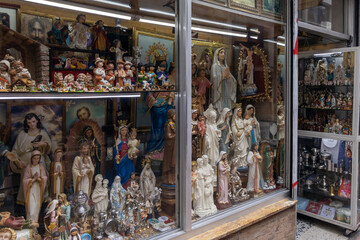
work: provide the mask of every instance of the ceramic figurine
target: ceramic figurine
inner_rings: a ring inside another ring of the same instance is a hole
[[[203,136],[204,138],[204,136],[206,132],[206,123],[205,116],[202,114],[200,114],[198,118],[198,132],[202,138]]]
[[[237,82],[230,72],[230,68],[228,66],[226,62],[226,55],[225,48],[220,48],[215,51],[213,64],[211,70],[211,74],[210,81],[214,86],[212,93],[213,99],[212,103],[217,110],[219,112],[226,107],[232,109],[234,104],[236,100]],[[216,159],[212,160],[216,162]]]
[[[216,161],[218,157],[219,153],[219,143],[221,135],[221,132],[217,127],[216,123],[217,113],[214,108],[212,104],[210,104],[208,109],[204,112],[204,116],[206,117],[206,128],[204,148],[204,153],[209,157],[211,166],[215,167],[216,165]]]
[[[246,132],[245,130],[245,126],[244,121],[242,117],[242,107],[241,103],[239,104],[235,104],[235,108],[234,113],[232,118],[232,122],[231,126],[232,130],[234,145],[234,156],[231,160],[232,169],[232,173],[236,172],[238,167],[244,167],[247,165],[246,158],[248,151],[248,147],[249,147],[247,138],[250,134],[250,131]]]
[[[200,101],[202,105],[206,104],[206,90],[211,86],[210,82],[205,76],[206,74],[205,69],[200,68],[198,72],[198,77],[193,80],[193,83],[197,88],[198,95],[200,99]]]
[[[156,82],[157,84],[157,76],[155,72],[155,68],[153,64],[151,63],[148,65],[149,71],[147,71],[147,80],[150,84],[151,85],[155,84]]]
[[[333,125],[333,129],[335,133],[340,134],[342,133],[342,124],[341,126],[340,121],[337,117],[335,124]]]
[[[229,185],[228,181],[230,173],[230,165],[228,164],[227,157],[227,153],[223,151],[221,153],[220,151],[220,156],[217,162],[217,177],[218,175],[217,183],[218,187],[217,188],[218,193],[218,197],[216,201],[216,205],[218,209],[224,209],[232,206],[232,205],[229,200],[228,195],[229,191],[228,190],[228,185]]]
[[[54,159],[51,163],[50,172],[50,176],[51,192],[50,190],[51,196],[52,196],[56,199],[58,199],[59,194],[64,192],[65,174],[65,166],[63,160],[63,151],[61,147],[55,150],[54,155]]]
[[[93,40],[92,49],[95,50],[105,51],[110,47],[110,43],[107,36],[107,32],[104,29],[104,23],[102,20],[98,20],[95,24],[96,25],[92,28],[93,32]]]
[[[82,136],[83,140],[87,141],[88,144],[90,149],[90,153],[89,155],[94,165],[95,163],[95,173],[93,174],[98,174],[100,173],[101,165],[101,146],[98,139],[95,137],[93,128],[91,126],[85,125],[82,131]]]
[[[138,140],[136,139],[137,135],[137,129],[133,127],[130,133],[130,140],[128,140],[128,147],[129,147],[128,151],[128,155],[130,159],[135,160],[137,159],[139,152],[140,152],[138,148],[140,145],[140,140]]]
[[[229,186],[230,187],[229,192],[229,198],[232,203],[236,203],[249,199],[250,197],[248,194],[247,189],[242,187],[242,182],[240,177],[240,173],[236,171],[235,173],[231,173],[230,175]]]
[[[61,230],[61,235],[60,233],[61,239],[62,240],[67,240],[68,238],[68,230],[67,225],[68,227],[68,222],[70,221],[71,207],[70,203],[67,201],[67,197],[66,194],[62,193],[58,196],[58,206],[57,211],[58,225],[58,229]]]
[[[327,69],[326,71],[325,59],[324,61],[323,59],[318,61],[315,71],[316,71],[316,85],[327,85]]]
[[[121,41],[119,39],[115,39],[113,42],[113,47],[110,48],[111,53],[112,52],[115,52],[116,54],[116,62],[123,61],[123,55],[128,52],[124,50],[123,50],[121,46]]]
[[[117,70],[115,71],[116,83],[115,85],[119,87],[123,87],[124,85],[124,84],[123,80],[126,75],[124,68],[124,64],[126,63],[122,60],[118,60],[117,63]]]
[[[166,85],[167,84],[168,86],[168,77],[166,71],[166,65],[164,64],[160,64],[160,70],[157,74],[157,84],[160,86]]]
[[[75,194],[73,202],[74,208],[72,209],[75,217],[76,222],[81,223],[79,224],[83,225],[86,223],[88,211],[90,210],[90,208],[88,204],[88,195],[81,190],[76,194]]]
[[[277,127],[278,129],[277,134],[278,140],[284,139],[285,137],[285,117],[284,106],[281,104],[278,105],[277,120]]]
[[[328,95],[325,101],[325,108],[330,108],[331,106],[331,99],[330,95]]]
[[[195,195],[196,189],[196,182],[198,178],[197,166],[197,162],[196,161],[192,161],[192,172],[191,177],[192,199],[194,205],[195,201],[194,196]]]
[[[90,45],[89,42],[91,41],[91,37],[89,31],[89,27],[85,22],[87,17],[83,14],[79,14],[76,18],[77,22],[72,28],[72,30],[69,34],[70,40],[70,45],[69,43],[67,44],[71,47],[69,48],[88,49],[86,48]]]
[[[128,143],[128,128],[127,121],[124,121],[120,120],[119,122],[118,135],[113,148],[113,159],[115,166],[116,175],[121,177],[121,184],[125,185],[128,181],[130,177],[130,174],[135,171],[134,161],[131,160],[128,155],[129,146]]]
[[[262,173],[264,180],[264,185],[263,189],[266,190],[271,190],[276,188],[274,177],[274,154],[270,146],[267,143],[262,151],[263,154],[262,159],[263,157],[262,164]]]
[[[124,68],[125,74],[123,81],[124,85],[124,87],[130,87],[131,85],[131,79],[133,76],[133,74],[130,68],[131,68],[131,62],[127,62],[129,61],[125,62]]]
[[[130,71],[131,69],[133,76],[131,78],[131,83],[132,85],[136,85],[138,77],[137,75],[138,75],[137,69],[135,65],[131,65]]]
[[[250,117],[249,120],[251,122],[252,128],[250,134],[248,138],[249,145],[250,147],[252,143],[261,141],[260,126],[260,125],[256,118],[255,113],[255,108],[253,105],[249,104],[246,106],[245,113],[245,114],[249,116]]]
[[[202,147],[200,141],[201,137],[199,135],[198,125],[198,121],[197,119],[199,114],[199,110],[197,109],[192,109],[192,120],[191,124],[192,128],[191,130],[192,138],[192,161],[196,161],[197,158],[202,156],[201,155]]]
[[[75,77],[73,74],[70,73],[66,75],[64,79],[64,81],[67,87],[67,90],[71,92],[74,91],[75,91],[76,88]]]
[[[304,78],[304,85],[306,86],[311,84],[311,79],[312,81],[311,76],[310,65],[308,65],[306,71],[305,69]]]
[[[101,174],[97,174],[95,177],[96,185],[94,190],[91,196],[92,200],[94,203],[95,207],[94,214],[96,221],[98,221],[98,216],[100,212],[106,212],[108,205],[108,190],[103,187],[103,178]]]
[[[313,82],[315,77],[315,75],[314,77],[315,69],[314,59],[310,59],[309,67],[310,71],[310,76],[312,80]],[[314,83],[311,85],[315,85]]]
[[[165,138],[164,153],[163,162],[162,177],[162,181],[167,184],[173,185],[176,183],[175,168],[175,143],[176,133],[175,114],[175,110],[173,109],[169,109],[167,115],[168,120],[165,124]]]
[[[11,167],[13,171],[21,174],[21,180],[23,178],[25,167],[31,164],[31,153],[34,149],[41,151],[41,158],[40,162],[45,169],[49,169],[50,164],[50,160],[48,155],[52,146],[51,143],[52,143],[46,129],[43,126],[39,118],[36,114],[32,113],[25,114],[24,120],[23,129],[18,135],[13,146],[12,152],[15,153],[20,161],[16,166]],[[17,202],[20,204],[24,204],[25,194],[24,196],[23,184],[20,184],[20,186],[17,197]],[[45,194],[44,198],[46,199],[48,196],[48,192],[47,190],[43,193]],[[12,165],[12,162],[9,164]]]
[[[210,52],[209,49],[205,49],[202,54],[200,58],[199,65],[199,67],[205,69],[206,77],[206,78],[210,78],[212,63],[210,56]]]
[[[61,24],[61,20],[60,17],[56,17],[55,20],[54,24],[53,24],[51,29],[51,33],[53,36],[55,41],[48,42],[50,43],[62,45],[64,42],[64,40],[62,36],[62,29],[65,27]]]
[[[337,106],[336,107],[337,102],[335,97],[332,93],[331,95],[331,108],[336,108]]]
[[[327,85],[335,85],[334,81],[335,79],[334,74],[335,74],[334,70],[335,66],[334,68],[334,63],[330,63],[328,68],[327,75]]]
[[[140,175],[140,190],[142,191],[143,195],[144,198],[147,199],[150,197],[155,188],[156,182],[156,178],[151,168],[151,162],[149,158],[145,159],[146,163]]]
[[[91,194],[92,180],[94,173],[94,167],[90,157],[90,150],[89,145],[86,141],[86,140],[81,139],[80,142],[79,147],[79,151],[80,155],[75,157],[72,168],[73,182],[74,188],[74,192],[77,193],[81,190],[87,195],[89,196]]]
[[[194,210],[196,215],[200,217],[204,217],[213,214],[215,214],[217,211],[216,207],[213,202],[213,196],[210,191],[213,191],[212,178],[211,180],[206,182],[205,175],[206,175],[203,163],[203,158],[198,158],[197,161],[197,178],[195,181],[194,205]],[[207,193],[204,192],[207,191]]]
[[[16,71],[16,75],[15,78],[11,78],[11,83],[13,84],[18,80],[20,80],[27,85],[30,85],[31,83],[31,75],[28,69],[24,68],[24,64],[19,60],[15,61],[14,61],[11,66]]]
[[[87,90],[88,89],[89,91],[93,89],[95,85],[94,86],[93,77],[90,73],[86,73],[86,80],[85,85]]]
[[[106,77],[105,71],[103,67],[104,63],[104,60],[98,57],[95,62],[96,68],[95,67],[93,71],[94,75],[94,81],[96,86],[101,85],[107,85],[109,84],[105,84],[105,75]]]
[[[138,82],[142,84],[143,84],[144,79],[146,82],[147,78],[147,74],[145,70],[145,66],[141,63],[138,63]]]
[[[258,150],[259,146],[257,142],[256,142],[254,143],[253,143],[249,152],[247,156],[247,161],[249,165],[249,169],[248,178],[247,188],[248,192],[261,193],[262,191],[260,187],[261,178],[260,171],[260,164],[262,160],[262,158]]]
[[[221,112],[220,116],[217,122],[217,126],[219,130],[220,128],[221,133],[221,137],[219,143],[219,151],[224,151],[228,154],[229,150],[230,137],[232,133],[230,124],[231,110],[227,108],[224,108]]]
[[[68,240],[80,240],[81,238],[80,233],[79,235],[79,230],[76,226],[72,226],[70,229],[70,232]]]
[[[87,90],[86,85],[86,75],[84,73],[80,73],[77,75],[76,82],[76,87],[77,91],[85,91]]]
[[[38,228],[39,226],[40,225],[36,222],[34,222],[30,219],[25,219],[24,216],[17,217],[13,216],[12,216],[10,212],[6,211],[7,212],[0,212],[0,216],[1,220],[0,225],[1,228],[5,228],[8,227],[17,230],[27,229]]]
[[[207,202],[207,207],[209,208],[213,208],[213,210],[215,206],[214,203],[212,196],[213,196],[213,186],[216,182],[216,178],[215,176],[214,169],[209,163],[209,157],[206,155],[202,155],[203,163],[203,173],[205,188],[204,190],[205,198],[208,199]]]
[[[26,217],[28,219],[30,219],[35,222],[38,222],[39,215],[44,196],[44,192],[47,184],[47,177],[45,169],[40,162],[41,158],[41,151],[36,150],[31,153],[31,163],[26,167],[24,175],[22,179],[22,183],[24,192],[25,199]]]
[[[110,201],[113,209],[114,208],[116,210],[117,214],[117,218],[120,219],[121,217],[123,208],[125,203],[125,199],[126,195],[125,196],[126,190],[122,187],[121,182],[121,178],[118,176],[116,176],[112,185],[110,193]]]
[[[10,62],[6,60],[1,60],[0,63],[0,77],[6,80],[7,80],[7,84],[11,84],[11,81],[10,74],[8,73],[11,68],[10,66]]]
[[[57,228],[57,224],[56,209],[58,204],[58,200],[56,199],[54,199],[48,204],[45,210],[45,213],[44,220],[49,219],[46,221],[47,227],[47,229],[46,230],[52,234],[58,230]]]
[[[254,48],[248,48],[241,44],[240,44],[242,49],[240,50],[242,51],[246,50],[246,55],[247,55],[245,60],[241,61],[242,66],[243,64],[242,71],[244,71],[242,78],[237,80],[241,83],[240,86],[241,96],[247,96],[256,94],[258,89],[254,81],[254,72],[253,55],[256,47]]]
[[[87,67],[86,65],[80,62],[79,61],[75,56],[72,56],[71,59],[70,69],[86,69]]]
[[[343,70],[342,65],[338,65],[336,69],[335,79],[336,85],[343,85],[344,83],[344,78],[345,78]]]
[[[318,107],[323,108],[325,107],[325,94],[321,93],[323,94],[320,94],[320,106]]]

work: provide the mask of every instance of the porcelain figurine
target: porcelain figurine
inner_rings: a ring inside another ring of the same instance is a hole
[[[230,140],[232,133],[230,124],[231,110],[227,108],[224,108],[221,112],[220,116],[217,122],[217,124],[218,130],[219,128],[221,132],[221,136],[219,144],[219,151],[225,151],[227,154],[229,151],[229,146]]]
[[[192,199],[194,205],[195,201],[194,196],[195,195],[196,189],[196,182],[198,178],[197,166],[197,162],[196,161],[192,161],[192,172],[191,177]]]
[[[107,38],[107,33],[104,28],[104,23],[102,20],[98,20],[95,24],[96,25],[92,28],[93,32],[93,40],[92,49],[95,50],[105,51],[110,47],[110,43],[108,37]]]
[[[82,226],[86,223],[88,211],[90,210],[88,203],[89,198],[88,195],[81,190],[79,192],[75,194],[73,202],[74,208],[72,209],[75,217],[76,222],[80,223]]]
[[[306,71],[305,69],[304,78],[304,85],[306,86],[311,84],[311,79],[312,81],[311,76],[310,65],[308,65]]]
[[[108,205],[108,190],[103,187],[103,178],[101,174],[97,174],[95,177],[96,185],[94,190],[91,196],[93,203],[94,201],[95,208],[94,213],[95,219],[98,223],[98,216],[100,212],[106,212]]]
[[[129,148],[128,141],[128,128],[127,121],[119,121],[118,137],[117,137],[115,145],[113,149],[113,158],[115,166],[116,175],[121,177],[121,184],[125,185],[128,181],[132,172],[135,172],[135,168],[134,161],[129,158],[128,152]]]
[[[218,185],[217,189],[218,193],[218,197],[216,201],[216,205],[218,209],[224,209],[232,206],[232,205],[229,200],[228,195],[229,191],[228,187],[229,183],[228,181],[230,173],[230,165],[228,164],[227,157],[227,153],[223,151],[222,151],[217,162],[217,185]]]
[[[263,157],[262,164],[262,173],[264,180],[264,184],[263,189],[266,190],[271,190],[276,188],[274,177],[274,154],[270,146],[267,143],[262,151],[263,154],[262,159]]]
[[[146,164],[145,165],[140,175],[140,189],[142,192],[144,198],[147,199],[150,197],[155,188],[156,182],[156,178],[151,168],[151,161],[148,157],[145,161]]]
[[[242,105],[240,104],[235,104],[235,108],[232,120],[232,124],[231,125],[233,137],[234,145],[234,155],[232,159],[231,160],[232,173],[236,172],[238,167],[243,167],[247,166],[246,157],[248,153],[248,147],[249,147],[247,138],[250,134],[250,131],[246,132],[245,130],[245,126],[244,121],[242,117]]]
[[[110,201],[113,209],[114,208],[116,210],[118,219],[121,219],[122,212],[125,202],[126,194],[125,196],[126,190],[122,187],[121,182],[121,178],[118,176],[116,176],[112,185],[110,193]]]
[[[167,115],[168,119],[166,123],[165,124],[165,138],[164,153],[163,162],[162,177],[162,181],[167,184],[174,185],[175,185],[176,181],[175,170],[175,143],[176,133],[175,114],[175,110],[173,109],[169,109]]]
[[[45,169],[40,162],[41,158],[41,151],[36,150],[31,153],[31,163],[26,167],[22,182],[24,193],[25,198],[26,218],[30,219],[34,222],[38,222],[39,215],[44,196],[44,192],[47,184],[47,177]]]
[[[31,153],[34,149],[41,151],[41,158],[40,162],[45,169],[49,169],[50,165],[50,159],[48,155],[52,146],[51,143],[52,143],[46,129],[43,126],[41,122],[39,117],[34,113],[27,113],[24,118],[23,130],[21,130],[16,139],[11,152],[15,153],[20,161],[19,163],[12,167],[12,170],[17,173],[20,173],[22,179],[23,179],[25,167],[31,164]],[[23,184],[21,184],[18,192],[17,199],[18,204],[24,204],[25,194],[24,196]],[[48,196],[48,192],[49,191],[45,190],[45,200]],[[9,164],[12,165],[12,163]]]
[[[1,220],[0,225],[1,228],[7,228],[5,227],[11,228],[15,230],[30,229],[39,227],[39,224],[36,222],[34,222],[30,219],[25,219],[24,216],[20,216],[18,217],[12,216],[10,212],[6,211],[4,212],[0,212],[0,216]]]
[[[94,85],[93,77],[90,73],[86,73],[86,80],[85,85],[87,90],[88,89],[90,91],[94,88],[95,84]]]
[[[278,105],[277,120],[277,127],[278,129],[277,134],[278,140],[284,139],[285,137],[285,117],[284,106],[281,104]]]
[[[336,69],[335,79],[336,85],[343,85],[344,83],[344,78],[345,78],[342,65],[338,65]]]
[[[72,74],[70,73],[65,76],[64,80],[66,87],[67,91],[72,92],[76,90],[76,85],[75,76]]]
[[[94,173],[94,167],[90,157],[90,151],[89,144],[85,141],[87,140],[81,140],[79,146],[79,151],[80,155],[75,157],[72,168],[72,169],[74,192],[77,193],[81,190],[84,193],[89,196],[91,194],[92,180]]]
[[[258,89],[254,81],[254,71],[253,56],[255,49],[253,48],[248,48],[241,44],[242,51],[246,50],[246,56],[247,54],[245,61],[240,62],[245,66],[242,67],[244,72],[243,74],[243,78],[237,80],[241,83],[240,86],[241,95],[243,96],[247,96],[256,94]]]
[[[213,187],[216,182],[216,178],[215,176],[214,169],[209,163],[209,157],[206,155],[202,155],[203,163],[203,167],[204,187],[204,191],[205,199],[207,199],[206,204],[206,208],[215,209],[215,206],[213,197],[213,193],[214,189]]]
[[[113,42],[113,45],[110,49],[111,52],[115,52],[116,54],[116,62],[121,61],[119,60],[123,61],[123,55],[128,52],[123,49],[122,50],[122,45],[120,40],[119,39],[115,39]]]
[[[335,108],[337,107],[336,103],[337,105],[337,102],[335,97],[332,93],[331,96],[331,108]]]
[[[139,151],[138,147],[140,146],[140,140],[138,140],[136,139],[137,135],[137,130],[136,128],[132,128],[130,134],[130,139],[128,141],[128,148],[129,146],[128,153],[128,157],[133,160],[136,160],[140,151]]]
[[[105,71],[103,67],[104,63],[104,60],[100,58],[96,58],[95,64],[96,66],[93,71],[94,75],[94,81],[96,86],[101,85],[106,85],[105,82],[105,75],[106,77]]]
[[[63,160],[63,151],[61,147],[60,147],[55,150],[54,155],[54,159],[51,163],[50,172],[51,196],[55,198],[56,199],[58,199],[59,195],[64,192],[65,174],[65,166]]]
[[[250,116],[250,120],[252,127],[252,129],[249,136],[249,145],[250,147],[252,143],[257,142],[259,143],[261,141],[260,126],[260,125],[256,118],[255,113],[255,108],[253,105],[249,104],[246,106],[245,113],[245,114]]]
[[[124,86],[125,87],[130,87],[131,85],[131,79],[133,76],[133,74],[130,68],[131,68],[132,63],[127,61],[124,66],[125,76],[123,80]]]
[[[259,146],[257,142],[256,142],[254,143],[253,143],[249,152],[247,156],[247,160],[249,167],[248,179],[247,188],[248,192],[253,192],[256,194],[263,192],[260,186],[261,179],[260,170],[260,164],[262,160],[262,158],[258,150],[259,150]]]
[[[116,83],[115,85],[119,87],[123,87],[124,85],[124,84],[123,80],[126,75],[124,68],[124,64],[126,63],[122,60],[118,60],[117,63],[117,70],[115,71]]]
[[[206,78],[210,78],[212,63],[212,61],[210,57],[210,53],[209,49],[205,49],[202,54],[200,58],[199,65],[199,67],[205,69],[206,77]]]
[[[335,79],[334,73],[335,75],[334,69],[335,71],[334,63],[330,63],[328,67],[327,76],[327,85],[335,85],[334,81]]]
[[[51,234],[57,231],[57,220],[56,213],[57,213],[56,209],[58,204],[58,200],[56,199],[54,199],[48,204],[45,210],[45,214],[44,219],[46,221],[45,224],[48,224],[47,227],[46,231],[51,233]]]
[[[167,84],[167,85],[169,84],[168,81],[168,76],[166,72],[166,65],[164,64],[160,64],[160,70],[157,74],[157,83],[159,86],[163,86]]]
[[[95,171],[94,175],[100,173],[101,165],[101,146],[98,139],[95,137],[93,128],[90,126],[86,125],[83,127],[82,134],[82,140],[84,140],[88,143],[90,151],[89,155],[93,164],[95,165]]]
[[[204,136],[206,132],[206,120],[204,115],[202,114],[200,114],[198,118],[198,132],[202,138],[203,136],[204,138]]]
[[[327,85],[327,72],[325,63],[325,59],[324,61],[323,59],[318,61],[315,71],[316,71],[316,78],[317,80],[316,85]]]
[[[212,188],[212,180],[211,183],[206,183],[205,175],[205,171],[202,158],[198,158],[197,161],[197,178],[195,181],[194,205],[194,210],[196,215],[200,217],[204,217],[209,215],[214,214],[217,212],[216,206],[214,204],[210,207],[211,200],[213,203],[213,195],[209,196],[211,192],[210,188]],[[207,191],[207,199],[205,196],[205,191]],[[211,199],[208,198],[210,197],[211,197]]]
[[[77,91],[87,91],[86,84],[86,75],[83,73],[79,73],[76,78],[76,87]]]
[[[229,186],[230,187],[229,192],[229,198],[232,203],[236,203],[249,199],[250,197],[248,194],[247,189],[242,187],[242,183],[241,179],[240,174],[237,170],[235,173],[231,173],[230,175]]]
[[[228,66],[226,62],[226,53],[225,48],[220,48],[215,51],[213,64],[211,69],[211,73],[210,82],[215,86],[212,90],[213,99],[212,103],[217,110],[219,112],[226,107],[232,109],[234,104],[236,100],[237,82],[230,72],[230,68]]]
[[[91,37],[89,31],[89,27],[85,22],[87,17],[83,14],[79,14],[76,19],[77,23],[72,27],[72,31],[69,33],[70,41],[70,45],[69,43],[67,44],[71,47],[69,48],[87,49],[88,45],[90,45],[89,42],[91,42]]]
[[[67,240],[68,238],[68,227],[67,227],[70,220],[71,208],[71,204],[67,201],[67,197],[66,194],[62,193],[58,196],[58,205],[57,212],[58,224],[58,228],[61,232],[60,235],[60,239],[63,240]]]
[[[138,82],[142,84],[143,84],[144,79],[146,82],[147,78],[147,74],[145,68],[145,67],[142,63],[138,63],[138,67],[137,65],[138,71]]]
[[[79,231],[79,230],[76,226],[72,226],[70,229],[70,234],[68,240],[80,240],[81,238]]]
[[[155,68],[153,64],[151,62],[148,66],[149,70],[147,73],[147,81],[148,81],[150,85],[152,85],[156,83],[158,84],[157,81],[157,76],[155,72]]]
[[[201,155],[202,147],[200,142],[201,136],[199,136],[198,124],[198,120],[197,119],[199,114],[199,110],[197,109],[192,109],[192,120],[191,124],[192,144],[192,161],[196,161],[197,158],[202,156]]]
[[[11,66],[16,71],[16,75],[15,78],[11,78],[11,83],[13,84],[18,80],[20,80],[27,85],[30,85],[31,83],[31,75],[28,69],[24,68],[24,64],[19,60],[17,60],[13,62]]]
[[[212,104],[210,104],[208,109],[204,112],[204,116],[206,117],[206,128],[204,148],[204,153],[209,157],[211,166],[215,168],[217,159],[219,154],[219,143],[221,135],[221,132],[217,127],[216,123],[217,113],[214,108]]]
[[[193,80],[193,84],[197,87],[197,92],[200,99],[200,103],[203,105],[206,104],[206,93],[207,89],[209,89],[211,85],[209,80],[205,77],[206,75],[205,69],[200,68],[198,72],[198,77]]]
[[[6,60],[1,60],[0,63],[0,77],[6,80],[7,80],[7,84],[11,84],[11,78],[9,72],[10,68],[11,70],[10,63],[10,62]]]

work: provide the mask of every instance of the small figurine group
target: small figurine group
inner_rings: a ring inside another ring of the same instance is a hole
[[[299,94],[299,105],[306,108],[325,109],[335,109],[348,110],[352,110],[353,105],[353,101],[352,92],[350,91],[345,94],[339,91],[335,93],[328,89],[324,90],[320,90],[305,89],[304,94]]]
[[[306,68],[303,77],[303,81],[299,81],[299,84],[302,84],[306,86],[318,86],[322,85],[335,86],[342,86],[353,85],[354,71],[351,65],[351,55],[348,55],[347,59],[344,59],[342,64],[336,65],[335,60],[331,60],[329,63],[327,58],[319,59],[315,64],[315,59],[310,59],[306,64]]]

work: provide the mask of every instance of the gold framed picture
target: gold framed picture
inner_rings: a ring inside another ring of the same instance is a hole
[[[255,13],[259,13],[259,0],[229,0],[229,7],[235,9],[240,10],[246,12]]]

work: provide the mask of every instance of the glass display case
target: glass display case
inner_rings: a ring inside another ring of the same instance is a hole
[[[150,1],[146,0],[132,1],[73,0],[69,1],[8,0],[0,4],[2,20],[0,27],[0,193],[0,232],[30,239],[40,236],[49,239],[88,238],[101,239],[123,239],[170,238],[174,236],[194,236],[199,227],[206,232],[210,223],[220,222],[246,209],[253,209],[289,197],[291,184],[290,129],[287,123],[291,122],[289,77],[291,72],[288,63],[291,56],[291,29],[287,16],[291,8],[286,1],[258,1],[241,4],[236,1]]]
[[[320,52],[304,52],[299,55],[299,73],[298,154],[298,212],[354,231],[358,226],[358,158],[358,138],[357,134],[359,129],[359,100],[358,91],[359,85],[358,78],[359,71],[357,67],[359,60],[359,49],[355,48],[337,49]]]

